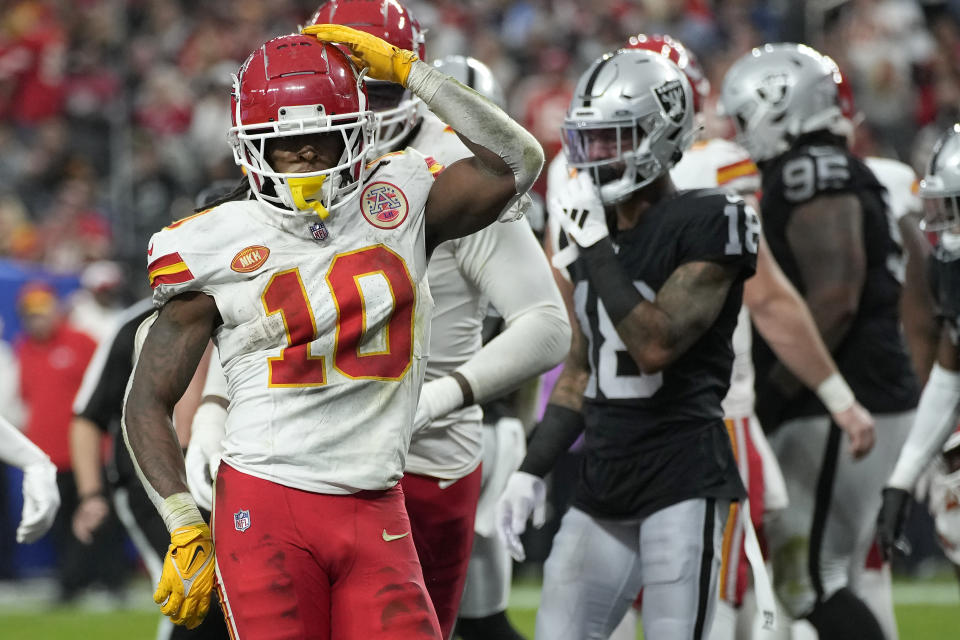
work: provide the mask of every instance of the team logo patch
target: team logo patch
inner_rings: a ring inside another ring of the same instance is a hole
[[[679,80],[672,80],[654,88],[654,92],[664,111],[674,122],[679,124],[684,118],[686,108],[683,87]]]
[[[231,269],[240,273],[248,273],[259,269],[265,262],[270,254],[270,250],[264,246],[256,245],[246,247],[236,254],[231,263]]]
[[[234,519],[235,529],[240,532],[246,531],[251,526],[251,518],[249,510],[240,510],[234,514]]]
[[[383,229],[394,229],[404,222],[408,214],[409,206],[405,194],[393,184],[385,182],[375,182],[366,186],[361,195],[360,202],[361,211],[366,220],[374,226]]]
[[[790,84],[786,73],[771,73],[764,78],[757,87],[756,91],[759,97],[773,107],[778,107],[785,101]]]

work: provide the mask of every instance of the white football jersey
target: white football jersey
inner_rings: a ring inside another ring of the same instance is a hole
[[[741,194],[758,192],[761,186],[758,169],[744,149],[734,143],[721,139],[695,142],[684,154],[679,163],[670,170],[671,179],[679,189],[722,188]],[[722,404],[725,415],[729,417],[747,417],[753,413],[754,399],[754,371],[751,353],[753,343],[748,311],[742,307],[733,336],[734,361],[732,367],[730,388]],[[556,156],[548,168],[548,205],[552,200],[549,195],[551,189],[559,188],[562,181],[572,179],[572,174],[562,153]],[[562,232],[556,214],[548,210],[548,232],[552,249],[555,254],[560,250],[560,236]],[[560,271],[566,276],[565,270]]]
[[[477,285],[479,272],[491,249],[496,228],[509,225],[495,224],[472,235],[444,242],[436,247],[430,259],[427,274],[435,307],[432,318],[429,358],[426,369],[426,380],[432,380],[448,374],[464,363],[482,347],[482,324],[489,302]],[[431,428],[414,435],[407,458],[406,471],[449,480],[458,479],[473,471],[480,462],[482,450],[482,409],[474,405],[454,411],[431,423]],[[472,155],[454,131],[429,111],[424,116],[418,132],[410,146],[445,166]]]
[[[760,175],[756,166],[744,148],[723,138],[697,142],[683,154],[682,160],[671,170],[671,177],[678,188],[689,189],[719,187],[741,194],[753,194],[761,189]],[[755,374],[752,359],[752,330],[748,311],[744,305],[740,311],[732,340],[734,355],[730,387],[722,405],[725,416],[737,418],[750,416],[753,412],[755,396],[754,387]]]
[[[893,159],[876,157],[867,157],[863,160],[887,192],[887,202],[889,210],[895,220],[899,220],[904,216],[910,213],[923,213],[923,204],[918,194],[919,182],[914,171],[909,165]]]
[[[230,404],[222,460],[243,472],[287,486],[320,493],[339,494],[390,488],[401,478],[427,355],[432,302],[425,276],[424,206],[438,168],[412,149],[376,160],[356,201],[321,222],[314,212],[283,216],[253,200],[229,202],[172,224],[152,237],[148,253],[149,273],[156,306],[185,291],[200,291],[214,298],[224,323],[213,334],[227,382]]]

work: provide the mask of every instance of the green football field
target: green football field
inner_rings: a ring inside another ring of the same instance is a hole
[[[138,598],[129,609],[109,612],[97,612],[81,607],[71,607],[47,609],[34,603],[18,606],[7,599],[0,603],[0,640],[153,640],[159,617],[149,606],[148,598]],[[960,594],[955,583],[939,581],[935,583],[898,583],[895,587],[896,610],[901,640],[944,640],[960,637]],[[528,638],[532,638],[539,590],[534,586],[518,586],[512,596],[509,614],[514,623]]]

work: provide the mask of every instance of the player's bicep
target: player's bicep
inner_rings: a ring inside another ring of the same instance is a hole
[[[740,275],[740,265],[705,261],[693,261],[678,266],[657,293],[654,303],[667,319],[672,340],[672,350],[676,353],[682,353],[706,332],[716,319],[722,310],[731,287]]]
[[[207,295],[197,292],[188,292],[174,297],[163,306],[148,333],[139,355],[135,369],[127,408],[150,401],[150,395],[158,403],[171,411],[190,383],[215,327],[221,322],[215,302]]]
[[[945,330],[941,332],[941,336],[937,354],[937,360],[941,367],[950,371],[960,371],[960,353],[958,353],[958,346],[954,340],[956,336],[951,336],[951,330],[945,327]]]
[[[859,200],[852,194],[823,195],[797,207],[793,212],[786,228],[786,237],[800,272],[802,284],[809,300],[820,292],[836,294],[854,301],[858,300],[866,272],[866,258],[863,231],[862,210]]]
[[[492,171],[473,156],[453,163],[437,176],[428,196],[425,209],[428,249],[446,240],[471,234],[494,222],[515,194],[516,188],[513,172],[500,174]]]

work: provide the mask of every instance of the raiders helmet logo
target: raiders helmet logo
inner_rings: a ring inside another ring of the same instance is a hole
[[[778,107],[785,101],[789,87],[789,81],[786,73],[771,73],[761,81],[756,90],[759,97],[768,104],[774,107]]]
[[[664,111],[674,122],[678,124],[683,120],[686,108],[683,87],[679,80],[671,80],[655,88],[654,92]]]

